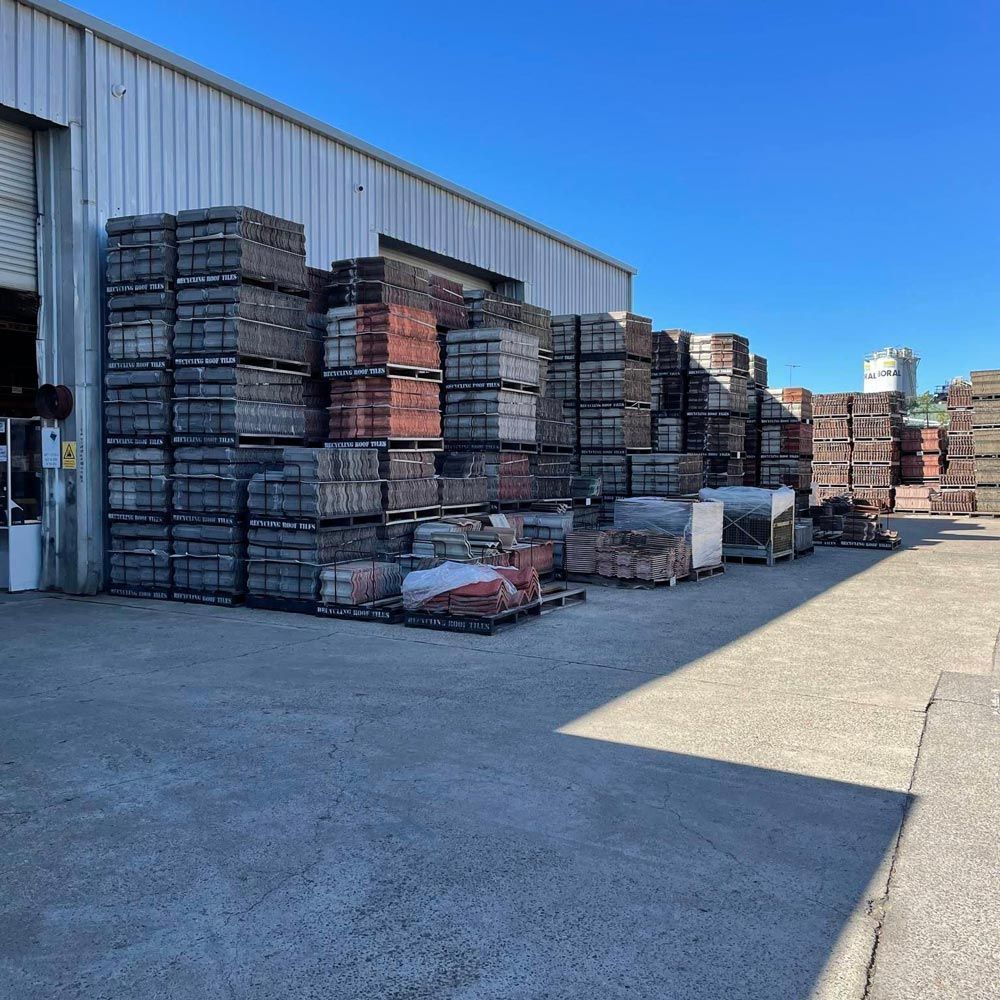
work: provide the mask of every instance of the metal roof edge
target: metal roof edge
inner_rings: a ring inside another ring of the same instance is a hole
[[[448,192],[457,195],[578,251],[634,275],[638,273],[635,267],[490,200],[462,186],[395,156],[350,134],[162,47],[58,0],[14,0],[20,4],[35,8],[145,56],[173,67],[186,75],[204,82],[231,95],[315,132]]]

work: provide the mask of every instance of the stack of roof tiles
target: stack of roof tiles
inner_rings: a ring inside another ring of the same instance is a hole
[[[809,490],[811,481],[811,460],[813,453],[813,397],[810,390],[800,387],[768,388],[761,391],[759,401],[760,433],[760,487],[787,486],[797,490]]]
[[[901,438],[901,479],[903,483],[933,486],[938,486],[945,470],[946,438],[945,429],[938,427],[903,426]],[[897,489],[897,508],[899,505],[899,497]]]
[[[852,435],[851,478],[852,494],[857,500],[877,505],[884,510],[892,510],[894,505],[894,488],[901,480],[901,443],[904,401],[902,392],[863,392],[854,395],[851,422]]]
[[[571,574],[596,575],[619,579],[658,582],[687,575],[690,562],[690,554],[685,538],[646,531],[608,530],[604,531],[577,531],[566,535],[566,571]]]
[[[950,383],[947,393],[948,426],[946,447],[947,457],[946,469],[940,480],[941,497],[937,501],[939,509],[972,512],[976,510],[976,460],[974,454],[972,384],[966,379],[955,379]]]
[[[319,448],[285,448],[280,467],[254,475],[249,484],[248,592],[269,597],[314,601],[318,599],[320,575],[325,566],[373,554],[376,548],[376,521],[380,516],[382,500],[377,454],[374,450],[336,451]]]
[[[869,542],[892,541],[898,538],[898,533],[885,527],[880,518],[881,508],[879,504],[869,502],[844,494],[829,497],[817,506],[811,507],[809,513],[813,521],[815,539],[823,540],[841,539],[847,541]]]
[[[438,478],[439,502],[442,507],[476,506],[487,503],[489,497],[489,485],[486,475],[486,466],[483,453],[446,453],[438,457]]]
[[[224,596],[234,600],[245,592],[247,575],[247,523],[249,483],[257,473],[279,468],[282,453],[270,445],[305,441],[307,430],[306,383],[317,359],[310,360],[310,345],[317,346],[307,327],[310,282],[305,263],[304,226],[244,206],[220,206],[182,212],[177,215],[178,278],[173,428],[176,456],[173,495],[174,592],[183,598],[214,600]]]
[[[813,394],[813,444],[812,483],[819,499],[849,494],[851,485],[851,416],[854,393]]]
[[[500,328],[477,327],[466,331],[449,331],[445,338],[444,432],[448,449],[460,453],[486,452],[485,462],[491,500],[529,499],[532,493],[529,453],[536,450],[536,432],[539,374],[538,337],[536,333]]]
[[[746,338],[733,334],[691,335],[689,372],[687,382],[686,448],[688,452],[704,454],[706,459],[705,480],[709,486],[741,485],[744,477],[743,453],[748,412],[749,348]]]
[[[699,454],[656,453],[631,455],[631,492],[637,496],[676,496],[695,495],[703,485],[704,471],[704,456]]]
[[[463,287],[460,283],[431,272],[429,278],[430,308],[439,332],[456,329],[466,329],[469,325],[469,316],[464,297]]]
[[[118,590],[167,597],[172,583],[170,529],[160,522],[169,505],[169,477],[172,471],[171,430],[177,259],[175,216],[165,214],[118,217],[107,222],[108,245],[106,266],[107,312],[107,369],[104,376],[107,460],[111,588]]]
[[[403,575],[398,563],[371,558],[343,561],[322,568],[320,572],[320,602],[327,604],[356,606],[386,599],[400,594],[403,580]]]
[[[652,340],[652,320],[627,312],[587,313],[579,317],[578,410],[578,432],[581,474],[601,478],[603,495],[611,497],[629,495],[629,455],[651,451],[650,422]]]
[[[651,383],[651,443],[655,453],[664,457],[685,454],[687,383],[690,359],[690,332],[678,329],[654,331]],[[633,461],[633,473],[645,463]],[[647,492],[637,485],[633,482],[633,492]],[[704,484],[699,481],[693,492]],[[703,476],[703,465],[699,474]]]
[[[1000,370],[980,370],[971,372],[972,398],[972,417],[975,467],[977,510],[1000,514]]]

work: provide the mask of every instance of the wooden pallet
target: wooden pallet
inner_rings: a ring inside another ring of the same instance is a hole
[[[723,558],[726,563],[751,564],[758,564],[770,566],[780,562],[793,561],[795,557],[794,549],[780,553],[742,554],[724,554]]]
[[[324,368],[323,377],[327,379],[348,379],[378,377],[400,378],[437,383],[442,383],[442,370],[399,364],[383,364],[379,365],[361,365],[332,367]]]
[[[725,573],[725,563],[720,563],[707,567],[693,568],[689,575],[685,579],[692,582],[697,582],[719,576]]]
[[[589,585],[625,589],[646,589],[650,590],[676,586],[677,581],[676,577],[660,580],[644,580],[636,578],[627,578],[609,577],[598,574],[590,574],[568,573],[565,578],[570,582],[585,583]]]

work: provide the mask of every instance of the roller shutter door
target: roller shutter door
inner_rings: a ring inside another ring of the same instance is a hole
[[[0,287],[33,292],[37,290],[36,228],[36,201],[33,134],[27,128],[0,121]]]

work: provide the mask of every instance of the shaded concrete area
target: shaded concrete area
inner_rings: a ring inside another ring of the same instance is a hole
[[[21,997],[631,997],[635,998],[988,996],[993,970],[975,967],[996,943],[997,912],[986,877],[970,896],[952,888],[995,864],[987,809],[1000,742],[988,692],[1000,611],[1000,522],[930,519],[901,522],[909,547],[893,555],[826,549],[789,567],[734,567],[722,578],[658,593],[591,590],[588,603],[489,639],[238,610],[34,596],[0,602],[0,875],[0,994]],[[937,957],[921,966],[922,940],[933,942]]]

